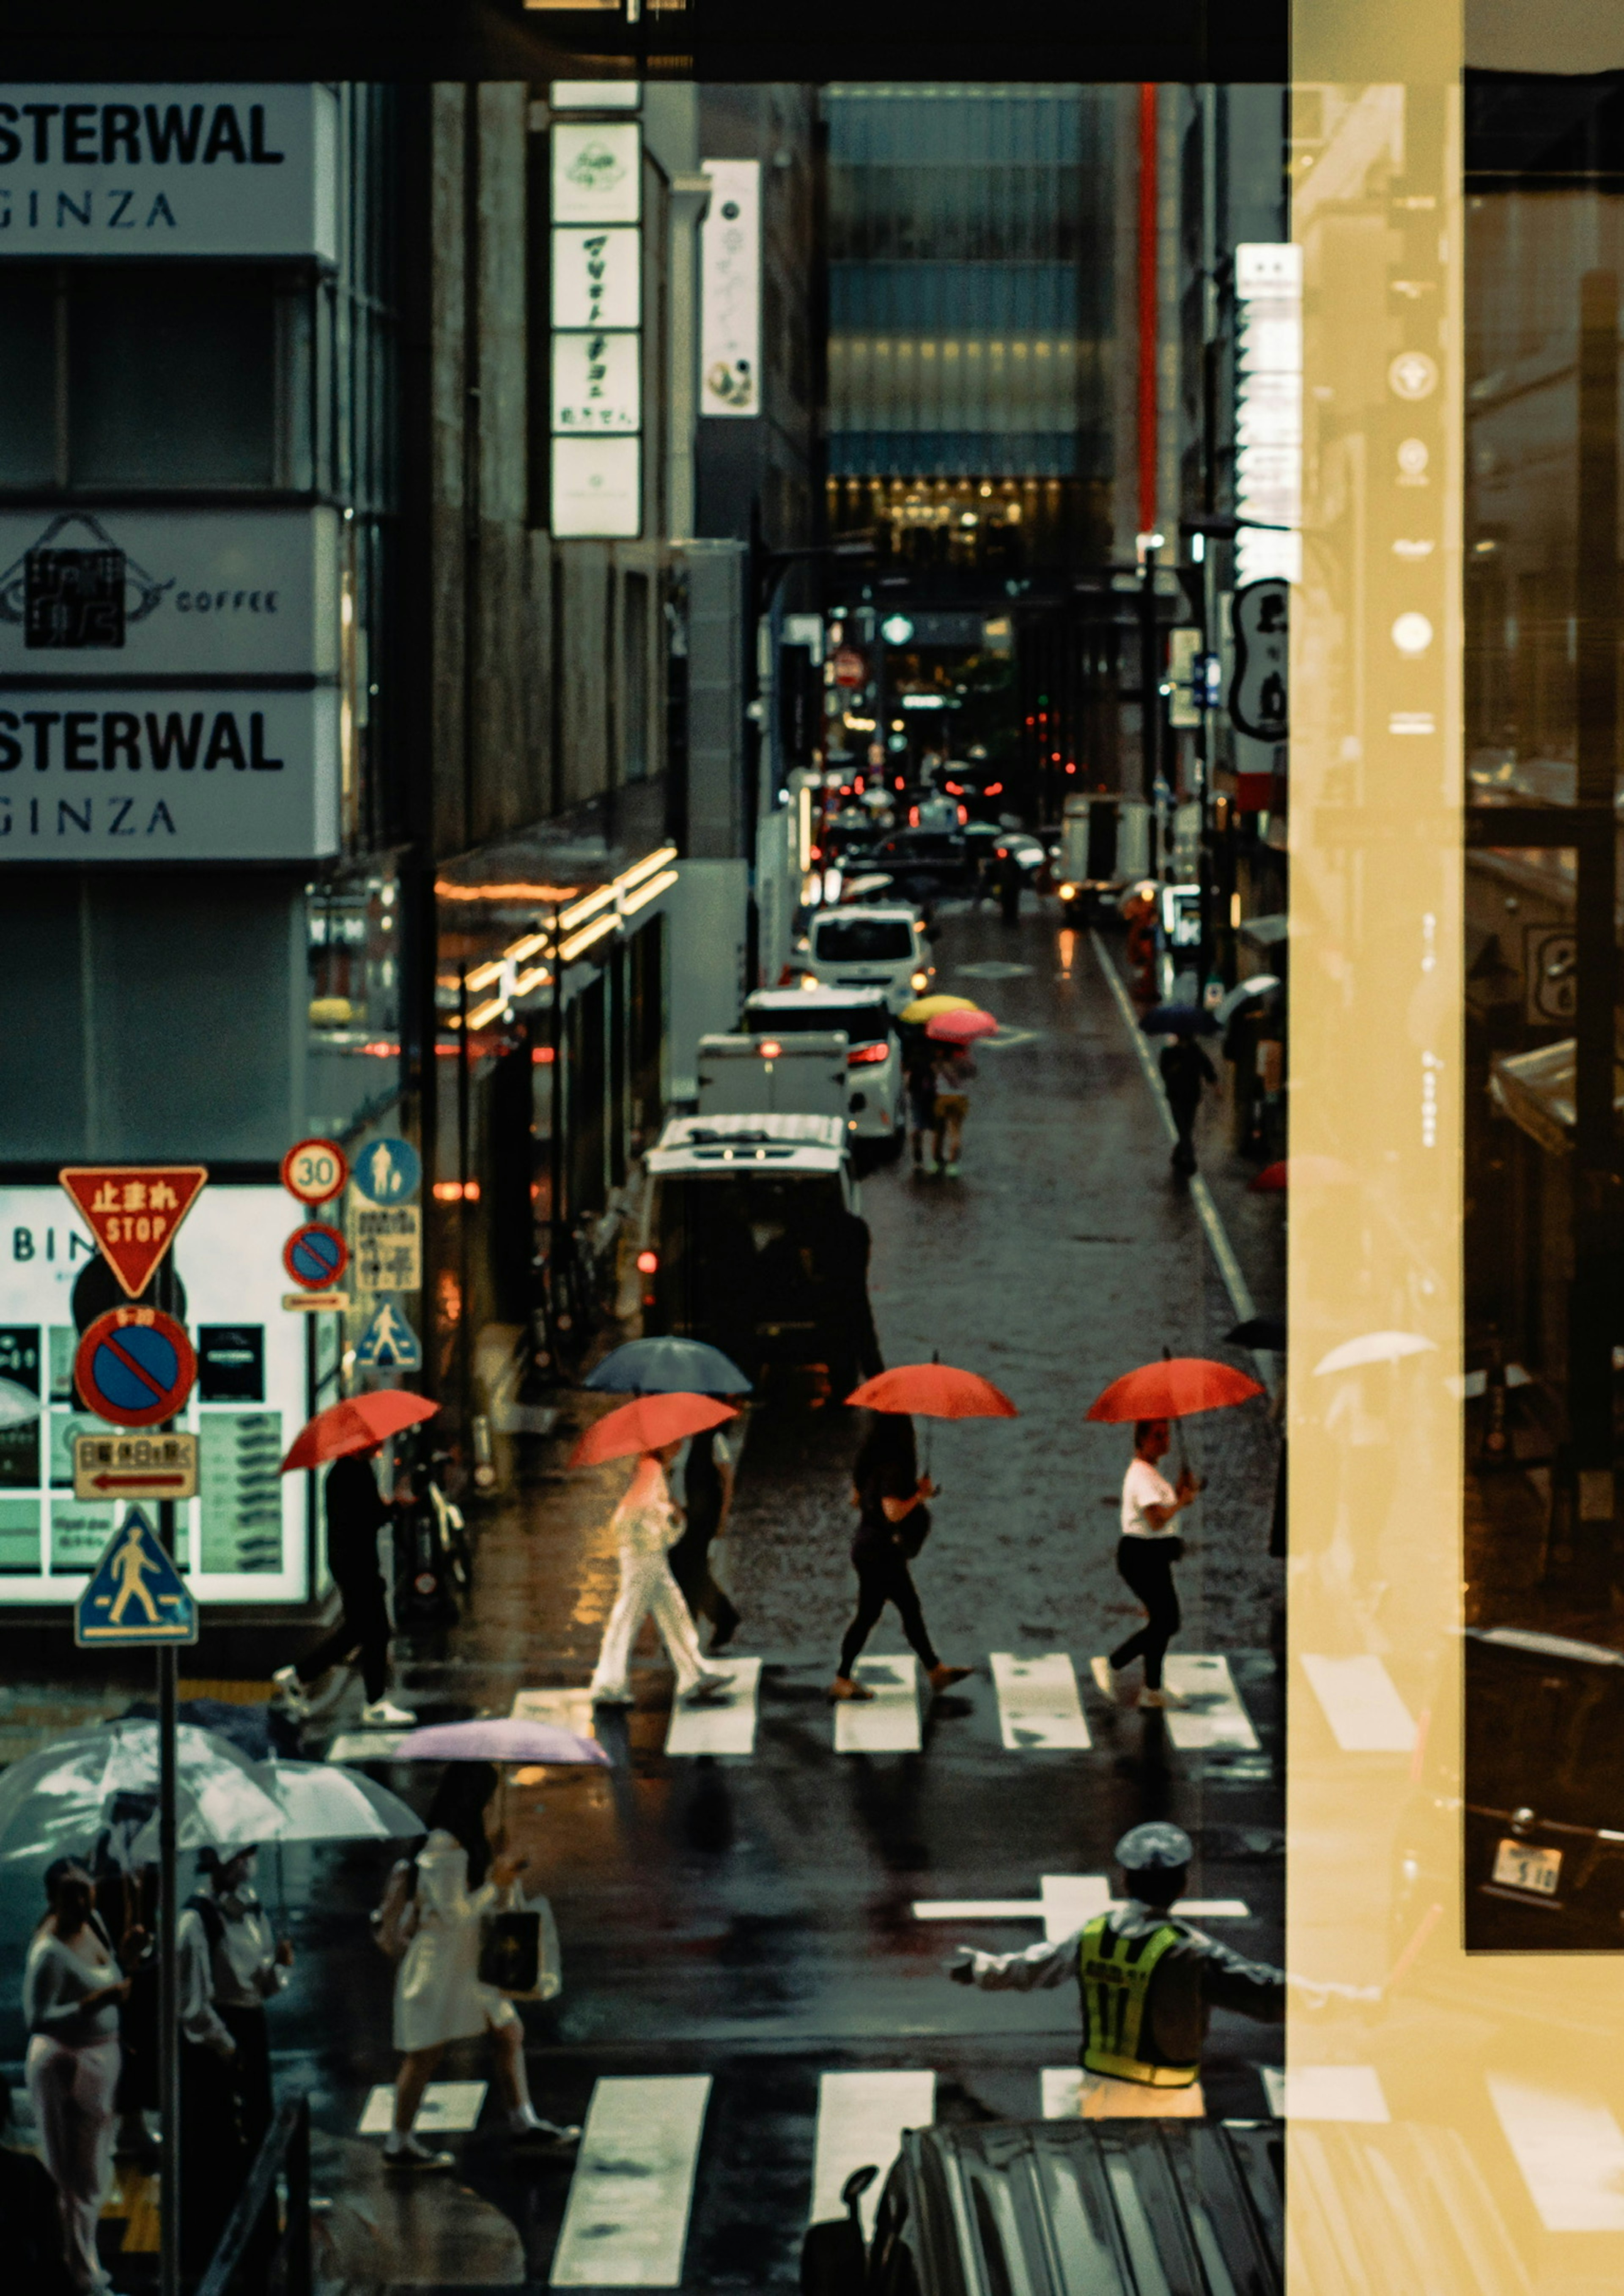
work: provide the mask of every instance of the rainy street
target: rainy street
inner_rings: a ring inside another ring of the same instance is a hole
[[[1187,1185],[1169,1174],[1166,1135],[1128,1023],[1104,976],[1121,943],[1060,929],[1054,902],[1029,900],[1018,929],[959,904],[942,916],[938,978],[996,1008],[1005,1033],[980,1054],[958,1181],[882,1163],[863,1183],[876,1319],[887,1362],[956,1359],[1005,1388],[1021,1417],[938,1427],[929,1463],[942,1492],[916,1579],[940,1652],[974,1671],[948,1694],[841,1710],[841,1725],[892,1750],[839,1751],[826,1689],[855,1587],[847,1557],[854,1414],[783,1406],[752,1413],[729,1540],[731,1581],[744,1622],[727,1656],[757,1677],[749,1697],[717,1714],[673,1714],[670,1671],[647,1628],[633,1668],[634,1709],[596,1715],[614,1769],[509,1778],[506,1824],[558,1918],[565,1981],[558,2003],[525,2008],[528,2066],[537,2112],[578,2123],[604,2081],[625,2082],[642,2176],[674,2147],[679,2193],[649,2207],[691,2205],[683,2289],[793,2289],[808,2216],[835,2213],[840,2177],[920,2120],[1039,2116],[1077,2065],[1078,1991],[978,1996],[947,1985],[942,1966],[959,1941],[1004,1952],[1066,1932],[1104,1898],[1111,1842],[1139,1817],[1171,1816],[1198,1845],[1190,1889],[1225,1941],[1266,1960],[1281,1953],[1284,1853],[1278,1636],[1282,1566],[1267,1555],[1275,1439],[1264,1402],[1195,1419],[1186,1440],[1207,1484],[1180,1572],[1191,1705],[1166,1715],[1108,1710],[1089,1680],[1087,1660],[1125,1634],[1134,1610],[1111,1566],[1128,1430],[1085,1423],[1086,1402],[1121,1368],[1170,1349],[1255,1365],[1223,1340],[1236,1314]],[[447,2091],[459,2174],[403,2193],[381,2171],[373,2088],[392,2079],[390,1965],[367,1939],[391,1853],[366,1846],[264,1854],[261,1894],[285,1904],[299,1960],[270,2016],[277,2082],[311,2091],[324,2236],[361,2285],[362,2256],[389,2285],[511,2288],[558,2279],[571,2160],[512,2152],[493,2102]],[[471,1611],[449,1636],[408,1642],[398,1685],[425,1721],[508,1712],[525,1692],[576,1693],[547,1710],[593,1726],[585,1688],[615,1580],[606,1518],[626,1468],[567,1471],[568,1445],[607,1400],[581,1394],[481,1538]],[[1203,1176],[1258,1308],[1281,1305],[1280,1198],[1251,1194],[1215,1099],[1202,1119]],[[1280,2061],[1280,2033],[1219,2013],[1204,2060],[1209,2111],[1248,2119],[1271,2111],[1259,2068]],[[308,1726],[305,1751],[366,1759],[356,1689]],[[461,2044],[436,2072],[446,2082],[489,2080],[484,2047]],[[367,1773],[422,1804],[422,1770],[371,1760]],[[912,1665],[890,1612],[867,1655]],[[1081,1728],[1067,1724],[1054,1670],[1081,1680]]]

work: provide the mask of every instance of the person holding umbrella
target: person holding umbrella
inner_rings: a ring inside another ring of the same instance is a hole
[[[1125,1675],[1136,1658],[1144,1660],[1144,1687],[1138,1703],[1153,1710],[1178,1706],[1184,1700],[1163,1686],[1165,1650],[1182,1621],[1171,1570],[1183,1553],[1183,1540],[1171,1525],[1202,1488],[1187,1465],[1181,1465],[1176,1485],[1169,1485],[1157,1465],[1169,1447],[1169,1419],[1207,1409],[1234,1405],[1265,1392],[1259,1383],[1224,1365],[1196,1357],[1166,1357],[1118,1379],[1098,1397],[1087,1415],[1091,1421],[1134,1422],[1134,1452],[1123,1480],[1117,1570],[1146,1611],[1146,1623],[1107,1655],[1092,1658],[1091,1671],[1098,1688],[1114,1703],[1132,1703]]]
[[[116,2092],[119,2070],[119,2013],[129,1985],[109,1937],[94,1911],[94,1888],[88,1872],[73,1858],[54,1860],[45,1876],[50,1909],[36,1931],[27,1956],[22,2006],[29,2038],[25,2072],[47,2169],[57,2189],[66,2262],[75,2289],[99,2292],[111,2288],[97,2252],[97,2224],[111,2185]]]
[[[1196,1171],[1194,1127],[1204,1086],[1218,1084],[1217,1074],[1197,1037],[1216,1028],[1210,1015],[1202,1008],[1177,1004],[1158,1005],[1145,1014],[1140,1025],[1145,1033],[1168,1037],[1159,1058],[1159,1069],[1177,1136],[1170,1160],[1175,1170],[1185,1177]]]
[[[969,1012],[941,1013],[927,1022],[927,1036],[935,1045],[934,1152],[937,1168],[947,1177],[957,1177],[963,1127],[969,1110],[968,1086],[978,1072],[969,1047],[974,1041],[996,1034],[997,1024],[991,1015],[972,1007]]]
[[[426,2087],[447,2045],[488,2032],[495,2044],[500,2085],[507,2101],[510,2134],[516,2142],[574,2143],[580,2130],[545,2120],[535,2112],[529,2090],[521,2021],[512,2000],[479,1977],[484,1916],[512,1904],[525,1860],[491,1844],[485,1816],[499,1780],[493,1762],[453,1760],[447,1767],[428,1812],[428,1836],[412,1864],[408,1933],[397,1973],[392,2036],[402,2058],[397,2082],[392,2129],[384,2145],[384,2163],[397,2170],[443,2170],[455,2166],[452,2154],[426,2148],[412,2132]]]
[[[692,1616],[673,1576],[668,1554],[683,1534],[684,1514],[672,1500],[665,1474],[686,1437],[708,1431],[736,1417],[734,1408],[697,1394],[652,1396],[608,1414],[578,1445],[571,1464],[591,1464],[618,1456],[636,1456],[637,1465],[611,1516],[619,1563],[619,1588],[605,1628],[591,1684],[595,1703],[628,1706],[636,1702],[627,1678],[631,1650],[645,1616],[652,1615],[676,1672],[678,1698],[689,1705],[705,1704],[731,1695],[732,1677],[705,1669]]]
[[[1011,1399],[980,1376],[937,1362],[893,1367],[865,1382],[846,1398],[849,1406],[866,1408],[874,1414],[854,1464],[852,1503],[860,1512],[850,1554],[859,1582],[858,1607],[843,1640],[837,1675],[827,1694],[836,1702],[868,1700],[873,1694],[854,1677],[857,1659],[888,1602],[895,1605],[910,1644],[925,1667],[932,1692],[939,1692],[967,1677],[971,1669],[942,1663],[931,1642],[908,1565],[923,1546],[931,1523],[927,1502],[938,1489],[929,1475],[918,1471],[911,1413],[939,1418],[1018,1415]]]
[[[283,1705],[297,1719],[308,1712],[309,1687],[333,1668],[360,1660],[365,1699],[362,1719],[365,1726],[405,1726],[416,1720],[415,1713],[386,1696],[391,1627],[379,1554],[379,1532],[392,1521],[392,1507],[380,1494],[374,1464],[389,1436],[434,1415],[439,1406],[401,1391],[387,1391],[348,1399],[320,1414],[305,1427],[282,1464],[283,1473],[331,1461],[324,1492],[328,1564],[343,1604],[337,1627],[299,1660],[277,1669],[272,1678]]]

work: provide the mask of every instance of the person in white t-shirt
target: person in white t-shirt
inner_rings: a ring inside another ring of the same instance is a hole
[[[1201,1486],[1187,1467],[1181,1471],[1177,1486],[1169,1485],[1156,1464],[1169,1448],[1169,1425],[1166,1420],[1147,1420],[1136,1424],[1134,1456],[1124,1477],[1117,1561],[1118,1571],[1145,1608],[1146,1623],[1108,1655],[1091,1660],[1093,1678],[1105,1695],[1118,1704],[1135,1703],[1125,1675],[1135,1659],[1143,1660],[1144,1688],[1137,1703],[1154,1710],[1183,1703],[1179,1694],[1164,1689],[1161,1671],[1167,1646],[1182,1621],[1171,1567],[1183,1553],[1183,1540],[1173,1527],[1176,1517],[1193,1502]]]

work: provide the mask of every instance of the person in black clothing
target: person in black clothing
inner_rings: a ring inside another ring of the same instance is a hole
[[[1161,1074],[1178,1136],[1170,1160],[1176,1171],[1191,1175],[1197,1169],[1193,1132],[1203,1086],[1218,1082],[1217,1075],[1203,1048],[1188,1034],[1181,1034],[1163,1048],[1160,1057]]]
[[[853,1470],[853,1505],[859,1509],[859,1523],[850,1549],[859,1584],[857,1609],[841,1644],[838,1672],[828,1694],[833,1701],[867,1701],[874,1693],[855,1680],[855,1661],[888,1602],[895,1605],[908,1642],[925,1668],[932,1691],[939,1692],[966,1677],[971,1669],[941,1662],[931,1641],[908,1565],[921,1550],[931,1525],[927,1503],[937,1488],[929,1476],[918,1472],[912,1421],[906,1414],[876,1413],[859,1448]]]
[[[830,1351],[831,1399],[839,1404],[860,1381],[875,1375],[884,1368],[868,1292],[871,1232],[865,1220],[843,1209],[832,1222],[821,1251]]]
[[[719,1430],[700,1432],[689,1439],[681,1484],[685,1521],[681,1535],[667,1553],[667,1562],[696,1622],[702,1615],[713,1623],[711,1652],[720,1651],[733,1638],[742,1620],[739,1611],[711,1575],[709,1558],[711,1544],[722,1528],[732,1497],[735,1470],[724,1434]]]
[[[273,1679],[289,1709],[302,1712],[308,1686],[333,1667],[360,1659],[366,1702],[362,1718],[369,1726],[408,1725],[416,1719],[414,1713],[385,1697],[390,1627],[378,1552],[378,1533],[391,1519],[391,1509],[380,1494],[373,1463],[383,1447],[381,1443],[335,1459],[328,1470],[324,1495],[328,1563],[342,1602],[342,1615],[335,1629],[294,1663],[278,1669]]]

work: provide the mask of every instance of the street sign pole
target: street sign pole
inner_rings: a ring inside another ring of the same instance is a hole
[[[166,1644],[157,1652],[160,1759],[159,1978],[160,2166],[160,2296],[180,2296],[180,2195],[181,2192],[177,1932],[176,1652],[174,1644]],[[176,1548],[176,1509],[173,1502],[161,1502],[159,1510],[159,1537],[172,1558]]]

